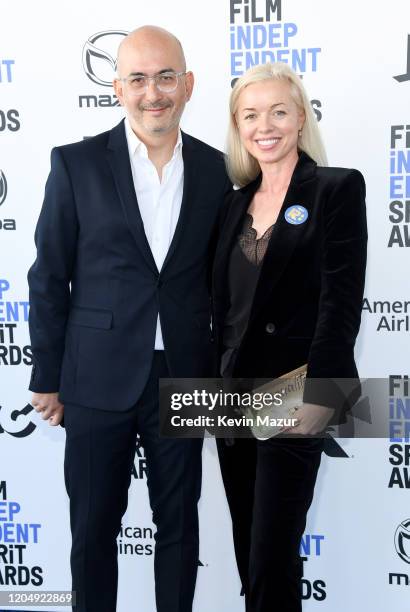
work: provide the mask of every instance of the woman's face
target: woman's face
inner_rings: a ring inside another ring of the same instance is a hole
[[[238,99],[238,109],[235,115],[242,143],[247,150],[261,165],[280,162],[297,158],[298,133],[304,122],[304,113],[300,111],[291,97],[290,92],[290,86],[287,81],[271,79],[252,84],[244,88]]]

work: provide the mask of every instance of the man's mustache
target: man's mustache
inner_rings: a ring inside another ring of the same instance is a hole
[[[141,104],[139,107],[140,110],[151,110],[158,109],[169,108],[173,105],[172,104],[171,102],[163,103],[165,102],[156,102],[158,103],[153,103],[148,105],[146,104]]]

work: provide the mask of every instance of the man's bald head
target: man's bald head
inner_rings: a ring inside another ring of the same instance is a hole
[[[180,120],[186,104],[191,99],[194,83],[194,74],[190,71],[186,71],[185,57],[180,41],[172,34],[164,29],[154,26],[144,26],[132,32],[123,39],[118,51],[117,68],[118,76],[113,83],[115,93],[120,103],[125,109],[132,128],[139,138],[147,143],[155,141],[157,146],[160,138],[171,139],[175,145]],[[133,85],[141,77],[146,77],[143,88],[136,93]],[[161,86],[164,82],[169,85],[168,77],[175,87],[168,91]]]
[[[124,38],[119,47],[117,58],[117,71],[120,76],[126,76],[128,73],[129,60],[137,50],[139,52],[145,51],[152,54],[158,48],[165,50],[175,65],[176,71],[186,71],[186,64],[184,52],[181,44],[176,36],[164,29],[157,26],[146,25],[132,31],[129,35]]]

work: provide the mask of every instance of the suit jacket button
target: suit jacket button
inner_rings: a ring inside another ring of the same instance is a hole
[[[276,328],[274,324],[270,322],[266,324],[265,331],[269,334],[273,334],[275,332]]]

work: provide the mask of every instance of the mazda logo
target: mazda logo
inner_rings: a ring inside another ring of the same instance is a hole
[[[6,198],[7,194],[7,181],[5,176],[2,170],[0,170],[0,205],[2,205]]]
[[[129,32],[121,30],[110,30],[96,33],[89,37],[83,48],[83,54],[82,58],[84,71],[90,80],[99,85],[110,87],[112,86],[112,82],[117,65],[117,59],[116,61],[118,47],[123,38],[128,35]]]
[[[405,562],[410,564],[410,519],[405,519],[397,528],[395,534],[395,545],[396,551],[399,557]]]

